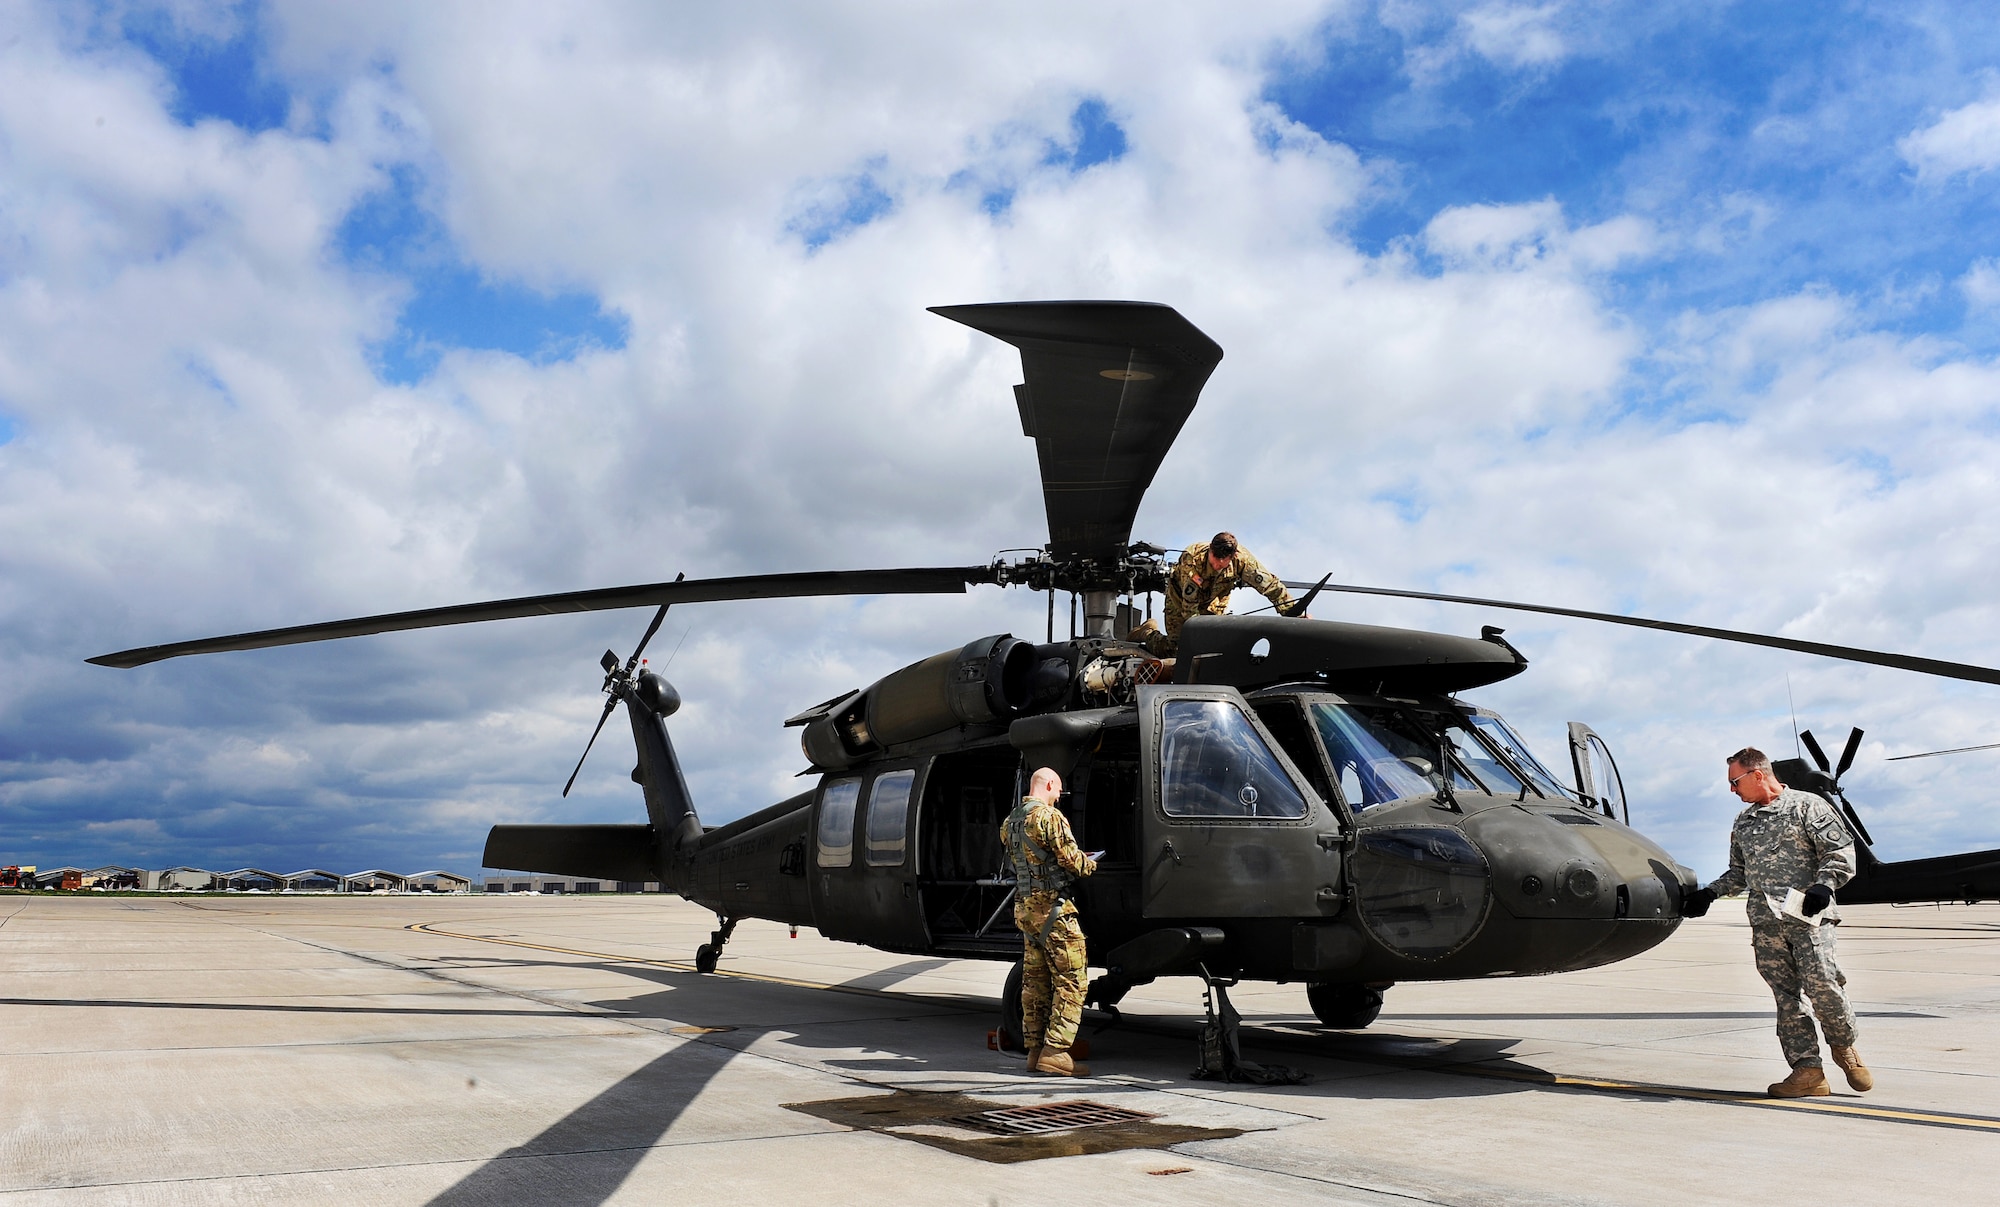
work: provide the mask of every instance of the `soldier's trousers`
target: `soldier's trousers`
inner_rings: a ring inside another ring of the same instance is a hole
[[[1087,960],[1085,940],[1073,905],[1066,901],[1057,903],[1054,923],[1047,926],[1047,940],[1042,940],[1047,913],[1030,903],[1024,903],[1016,910],[1016,922],[1024,934],[1024,955],[1021,997],[1024,1045],[1029,1048],[1043,1046],[1053,1051],[1067,1051],[1075,1040],[1087,989]]]
[[[1856,1020],[1844,990],[1845,979],[1835,960],[1835,925],[1808,925],[1794,920],[1753,918],[1751,928],[1756,968],[1773,992],[1777,1009],[1777,1032],[1785,1057],[1792,1068],[1823,1065],[1813,1019],[1815,1014],[1830,1046],[1852,1047],[1856,1041]],[[1810,1000],[1812,1012],[1809,1016],[1800,997]]]

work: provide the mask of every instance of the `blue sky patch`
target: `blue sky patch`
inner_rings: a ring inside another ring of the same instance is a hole
[[[785,225],[787,231],[800,237],[809,251],[815,251],[845,234],[889,213],[894,207],[894,199],[876,179],[875,174],[885,166],[884,160],[871,161],[863,172],[822,184],[822,196],[806,206]]]
[[[15,424],[4,413],[0,413],[0,445],[4,445],[12,441],[16,433]]]
[[[1981,95],[1990,83],[1978,69],[2000,57],[2000,23],[1955,21],[1948,42],[1922,10],[1844,5],[1802,22],[1792,10],[1745,5],[1677,9],[1623,2],[1593,16],[1587,30],[1559,29],[1568,53],[1553,60],[1521,66],[1483,56],[1457,20],[1411,32],[1369,14],[1328,29],[1316,59],[1275,65],[1264,95],[1294,120],[1354,149],[1376,165],[1387,183],[1342,232],[1371,254],[1415,236],[1446,207],[1557,200],[1574,227],[1631,213],[1661,227],[1660,253],[1613,275],[1614,301],[1643,321],[1663,321],[1689,308],[1716,309],[1827,285],[1856,300],[1870,320],[1893,330],[1950,334],[1978,347],[1994,343],[1989,326],[1971,322],[1955,281],[2000,242],[2000,173],[1938,185],[1919,183],[1896,142]]]
[[[127,17],[122,28],[126,38],[164,67],[176,90],[169,109],[176,120],[188,126],[207,119],[219,119],[253,132],[284,126],[292,102],[288,90],[259,66],[263,43],[260,6],[246,5],[238,9],[239,20],[227,38],[208,37],[179,28],[168,13],[135,14]]]
[[[1116,161],[1128,151],[1128,143],[1124,130],[1113,119],[1105,101],[1099,97],[1090,97],[1077,104],[1070,117],[1070,138],[1066,145],[1050,141],[1043,163],[1066,166],[1073,172],[1080,172],[1101,163]]]
[[[406,164],[390,171],[390,186],[363,199],[345,217],[332,242],[337,255],[351,267],[401,277],[412,287],[393,334],[370,350],[379,376],[393,384],[411,384],[431,374],[442,355],[453,349],[504,351],[540,365],[569,359],[590,348],[623,349],[629,336],[629,321],[622,315],[605,311],[599,298],[585,291],[543,292],[517,282],[494,280],[463,260],[452,238],[422,201],[423,178]]]

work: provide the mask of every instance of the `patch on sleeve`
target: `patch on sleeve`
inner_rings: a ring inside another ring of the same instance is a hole
[[[1824,812],[1816,821],[1813,827],[1814,836],[1827,848],[1832,849],[1852,845],[1853,840],[1840,820],[1830,812]]]

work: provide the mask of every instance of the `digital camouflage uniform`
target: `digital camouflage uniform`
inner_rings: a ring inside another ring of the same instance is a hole
[[[1027,796],[1003,823],[1002,836],[1012,861],[1016,882],[1014,920],[1024,937],[1023,971],[1021,996],[1024,1047],[1043,1046],[1053,1052],[1066,1052],[1075,1040],[1087,987],[1086,945],[1073,902],[1068,899],[1068,886],[1095,871],[1096,863],[1076,847],[1068,821],[1058,809]]]
[[[1177,648],[1179,634],[1188,617],[1199,614],[1226,615],[1231,595],[1238,587],[1257,591],[1283,610],[1294,602],[1286,586],[1251,554],[1240,548],[1221,571],[1212,570],[1208,563],[1209,541],[1187,547],[1167,576],[1163,631],[1141,627],[1142,639],[1155,656],[1170,656]]]
[[[1837,891],[1856,871],[1854,841],[1839,813],[1822,797],[1788,788],[1772,802],[1746,807],[1733,822],[1729,869],[1709,886],[1719,896],[1748,889],[1747,909],[1757,970],[1773,991],[1777,1008],[1777,1031],[1785,1057],[1793,1068],[1822,1066],[1817,1033],[1799,998],[1808,998],[1830,1045],[1850,1048],[1856,1044],[1856,1022],[1835,957],[1835,932],[1839,918],[1838,906],[1831,904],[1811,922],[1775,914],[1767,899],[1776,897],[1781,907],[1787,891],[1821,883]]]

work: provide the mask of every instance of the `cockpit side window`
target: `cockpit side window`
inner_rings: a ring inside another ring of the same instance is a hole
[[[1181,699],[1164,701],[1160,734],[1161,804],[1168,816],[1257,819],[1301,819],[1306,816],[1308,803],[1241,709],[1229,700]]]

